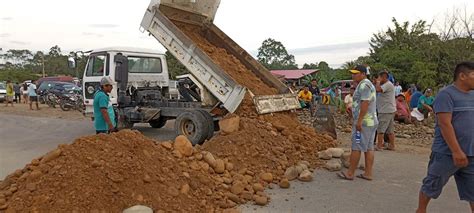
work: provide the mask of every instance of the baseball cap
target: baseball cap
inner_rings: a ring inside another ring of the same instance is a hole
[[[361,65],[357,65],[357,66],[350,70],[349,70],[352,74],[365,73],[366,75],[367,71],[367,68],[365,66]]]
[[[111,77],[109,76],[105,76],[107,77],[103,77],[100,82],[101,87],[102,86],[109,85],[113,85],[115,84]]]

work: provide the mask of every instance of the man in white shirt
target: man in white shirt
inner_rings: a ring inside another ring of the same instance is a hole
[[[395,97],[396,97],[400,94],[401,94],[403,89],[401,85],[400,86],[399,82],[396,82],[395,85]]]
[[[29,104],[30,106],[30,110],[33,110],[32,105],[33,102],[36,102],[36,109],[39,110],[38,98],[36,90],[37,90],[34,79],[28,87],[28,95],[30,100]]]

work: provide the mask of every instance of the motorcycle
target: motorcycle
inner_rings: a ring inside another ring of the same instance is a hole
[[[68,111],[72,109],[77,110],[80,112],[84,111],[83,110],[84,104],[83,100],[82,95],[74,91],[69,91],[64,93],[63,93],[60,98],[60,102],[59,104],[60,108],[64,111]]]

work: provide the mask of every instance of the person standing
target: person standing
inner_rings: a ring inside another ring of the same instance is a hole
[[[32,105],[34,101],[36,105],[36,109],[39,110],[39,105],[38,101],[37,88],[35,84],[36,81],[34,79],[28,87],[28,92],[29,100],[30,110],[33,110]]]
[[[344,100],[346,111],[351,119],[352,117],[352,110],[353,96],[355,89],[356,88],[352,87],[350,89],[350,93],[345,96]]]
[[[350,166],[347,173],[342,172],[338,173],[338,177],[348,180],[354,180],[355,172],[358,166],[361,155],[361,152],[364,152],[365,160],[365,168],[364,173],[356,176],[356,177],[368,180],[372,180],[373,176],[372,172],[374,160],[374,142],[378,121],[376,111],[376,90],[373,84],[367,78],[367,70],[365,66],[359,65],[354,68],[355,69],[349,71],[352,73],[352,79],[358,84],[353,95],[353,102],[352,106],[353,116],[352,143],[350,161]]]
[[[402,87],[399,83],[400,82],[396,82],[395,85],[395,96],[397,96],[402,93],[403,88]]]
[[[13,88],[15,95],[16,103],[21,103],[21,87],[18,83],[17,81],[13,86]]]
[[[114,82],[110,77],[103,77],[100,82],[101,87],[94,95],[94,100],[93,104],[94,112],[93,111],[94,119],[94,127],[96,131],[96,134],[116,132],[117,130],[116,126],[115,113],[108,94],[112,91]]]
[[[454,72],[454,84],[447,86],[439,92],[434,103],[434,111],[436,114],[435,136],[433,140],[432,151],[429,162],[427,175],[424,179],[419,194],[419,199],[417,213],[425,213],[428,205],[431,199],[437,199],[441,193],[443,188],[450,178],[454,175],[460,199],[470,203],[471,211],[474,212],[474,130],[474,90],[474,62],[464,62],[457,65]]]
[[[311,83],[309,86],[309,91],[311,92],[313,99],[313,104],[317,104],[320,99],[320,88],[319,90],[317,79],[313,79],[312,78]]]
[[[26,104],[28,104],[28,87],[27,83],[23,83],[21,87],[21,91],[23,98],[24,101],[22,101]]]
[[[8,107],[8,103],[11,103],[12,108],[13,106],[13,99],[15,94],[14,92],[14,88],[12,82],[9,80],[7,80],[6,85],[6,99],[5,103],[6,102],[5,106]]]
[[[378,92],[377,101],[377,108],[379,123],[377,130],[377,145],[376,150],[382,150],[384,147],[384,135],[388,134],[389,144],[388,150],[395,150],[394,118],[396,110],[395,92],[395,88],[393,84],[389,80],[389,75],[387,71],[382,71],[379,73],[379,77],[376,83],[376,91]]]

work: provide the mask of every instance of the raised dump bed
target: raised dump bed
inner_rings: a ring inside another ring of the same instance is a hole
[[[164,0],[162,1],[151,1],[142,21],[141,27],[152,35],[172,53],[208,90],[213,95],[221,102],[228,111],[233,112],[238,108],[248,89],[253,100],[258,113],[261,114],[296,109],[300,107],[297,97],[288,91],[287,87],[275,77],[264,67],[213,23],[214,17],[220,2],[216,0],[200,1],[189,1]],[[238,75],[219,65],[218,58],[209,57],[208,46],[224,49],[225,53],[236,59],[244,67],[242,72]],[[255,87],[260,81],[272,90],[261,90]],[[240,75],[251,75],[256,76],[251,81],[240,79]]]

